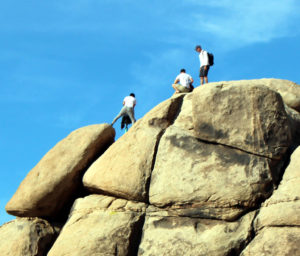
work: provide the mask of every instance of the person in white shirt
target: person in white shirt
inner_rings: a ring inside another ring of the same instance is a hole
[[[118,115],[116,116],[111,124],[112,125],[121,117],[125,115],[128,115],[133,125],[136,121],[134,115],[134,107],[136,106],[136,102],[135,95],[136,94],[132,93],[130,95],[125,97],[123,101],[123,107]]]
[[[204,80],[207,84],[208,82],[208,77],[209,65],[209,60],[207,51],[203,50],[201,46],[199,45],[198,44],[195,48],[195,50],[199,53],[200,69],[200,75],[199,73],[201,85],[205,84],[204,83]]]
[[[180,73],[176,78],[172,85],[173,89],[174,87],[175,93],[188,92],[192,91],[192,87],[193,79],[190,75],[186,73],[185,69],[181,69],[180,72]]]

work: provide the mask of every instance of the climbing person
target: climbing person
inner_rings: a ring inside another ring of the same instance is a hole
[[[133,124],[134,124],[136,120],[135,121],[134,113],[134,109],[136,105],[135,93],[131,93],[130,95],[125,97],[123,101],[123,107],[118,115],[116,116],[111,124],[113,127],[113,125],[121,116],[128,115],[132,123]]]
[[[181,69],[180,72],[180,73],[176,78],[172,85],[173,89],[174,87],[175,93],[187,92],[191,92],[193,88],[193,86],[192,84],[194,80],[193,79],[189,74],[187,74],[185,69]]]
[[[207,51],[203,50],[201,46],[199,45],[198,44],[195,48],[195,49],[199,54],[200,67],[200,71],[199,73],[201,85],[203,85],[205,80],[205,83],[208,83],[208,72],[210,67],[209,58]]]

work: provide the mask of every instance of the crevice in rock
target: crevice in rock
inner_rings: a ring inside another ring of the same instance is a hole
[[[156,144],[154,150],[153,157],[151,165],[151,172],[148,179],[147,179],[145,183],[146,199],[146,203],[149,204],[150,204],[149,199],[149,193],[151,180],[152,174],[153,169],[154,169],[156,157],[157,156],[158,148],[160,141],[162,137],[166,130],[167,129],[164,129],[158,134]]]
[[[167,118],[169,121],[168,126],[163,129],[160,132],[157,137],[156,144],[155,144],[153,156],[151,166],[151,172],[148,179],[145,181],[146,201],[147,204],[150,204],[149,199],[149,192],[152,175],[155,166],[156,158],[158,151],[159,144],[162,137],[166,131],[168,127],[169,127],[174,123],[178,116],[181,110],[181,109],[185,95],[182,95],[177,98],[170,104],[169,111]]]
[[[137,222],[133,224],[132,230],[133,230],[129,238],[129,245],[128,252],[128,256],[137,256],[138,254],[139,246],[141,242],[143,234],[143,228],[145,221],[146,214],[143,214]]]
[[[259,231],[265,228],[285,228],[283,227],[288,228],[299,228],[300,226],[300,225],[269,225],[262,227],[259,229],[258,229]]]
[[[239,205],[228,206],[218,207],[218,208],[214,206],[213,207],[209,207],[209,205],[201,205],[206,209],[199,209],[191,204],[179,205],[168,204],[161,207],[157,206],[156,206],[159,210],[168,212],[168,217],[185,217],[193,219],[198,219],[209,220],[229,222],[234,222],[238,220],[247,214],[251,212],[255,211],[259,209],[260,205],[257,207],[250,207]],[[209,212],[209,208],[213,209],[213,210],[217,209],[221,211],[221,210],[226,209],[234,209],[239,210],[241,211],[229,217],[229,215],[225,218],[218,217],[218,214],[214,215]],[[156,215],[152,213],[152,216],[159,216],[161,215]],[[189,211],[184,211],[187,210]]]
[[[49,234],[44,237],[41,237],[37,242],[37,249],[38,253],[37,256],[41,255],[39,256],[47,255],[50,250],[54,244],[57,238],[58,238],[59,232],[55,226],[55,224],[51,223],[50,224],[54,232],[54,234]],[[61,229],[61,227],[58,228]]]
[[[273,177],[274,173],[272,173],[272,177],[275,182],[274,184],[276,188],[277,188],[282,180],[284,174],[286,169],[290,163],[291,157],[291,156],[297,147],[296,145],[291,145],[293,146],[290,146],[285,154],[282,159],[277,161],[274,163],[272,164],[278,166],[278,172],[275,173],[277,177]],[[280,163],[281,165],[281,166],[279,165]],[[274,194],[274,191],[273,192]]]
[[[70,211],[76,199],[88,196],[91,193],[86,189],[85,189],[82,182],[84,174],[88,169],[113,143],[113,140],[109,140],[97,151],[93,153],[94,157],[93,157],[88,161],[86,165],[81,168],[82,170],[78,172],[78,174],[73,177],[73,184],[77,183],[77,187],[70,192],[70,197],[67,202],[66,201],[60,210],[59,210],[55,216],[51,217],[45,217],[47,216],[41,217],[51,222],[65,223],[68,219]],[[61,183],[58,187],[60,187],[64,188],[65,184]]]
[[[251,223],[251,230],[250,228],[249,236],[248,240],[244,241],[244,243],[242,243],[238,251],[240,251],[235,255],[240,255],[254,239],[256,235],[255,230],[254,224],[255,220],[259,213],[259,210],[256,210],[256,212]]]
[[[130,194],[125,194],[124,191],[116,190],[116,189],[112,192],[98,188],[88,187],[90,188],[84,188],[86,192],[86,196],[93,194],[96,194],[106,196],[113,197],[117,199],[123,199],[129,201],[146,203],[146,200],[143,198],[132,198],[132,195]]]
[[[236,147],[230,145],[224,144],[218,142],[210,141],[196,137],[195,137],[198,141],[204,143],[214,145],[219,145],[230,148],[231,149],[239,151],[256,156],[261,157],[274,161],[276,161],[276,159],[260,154],[259,154],[252,152]],[[279,159],[278,161],[280,161]]]

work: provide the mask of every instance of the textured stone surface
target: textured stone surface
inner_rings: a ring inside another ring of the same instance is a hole
[[[59,212],[78,189],[81,183],[81,175],[96,157],[97,157],[114,141],[115,131],[109,124],[102,124],[100,125],[93,125],[81,128],[76,130],[52,148],[28,174],[21,184],[16,192],[6,206],[6,211],[12,215],[33,217],[48,216],[56,216]]]
[[[41,219],[35,218],[19,218],[0,226],[0,256],[39,256],[46,255],[47,252],[56,238],[57,234],[54,228],[46,221]]]
[[[180,109],[180,112],[177,117],[173,125],[171,125],[179,128],[192,136],[194,136],[193,132],[194,128],[193,120],[192,107],[192,101],[193,95],[191,92],[184,97],[182,105]]]
[[[224,81],[212,83],[208,84],[211,85],[221,85],[226,86],[228,85],[239,86],[242,84],[252,85],[265,86],[272,90],[273,90],[280,94],[283,99],[284,103],[291,108],[292,108],[300,112],[300,85],[288,80],[278,79],[252,79],[254,80],[250,80],[228,81]]]
[[[264,256],[296,256],[300,255],[300,227],[284,227],[280,228],[274,227],[270,227],[262,230],[255,238],[251,243],[241,254],[241,256],[251,256],[255,255]]]
[[[277,190],[275,190],[273,194],[262,206],[255,220],[254,225],[256,231],[256,235],[253,241],[246,248],[242,255],[246,256],[255,255],[276,255],[280,256],[289,255],[300,255],[300,147],[298,147],[291,156],[290,164],[285,171],[283,178]]]
[[[236,255],[299,255],[300,148],[293,152],[289,165],[286,161],[295,146],[299,145],[300,114],[297,110],[298,88],[291,83],[283,80],[258,80],[212,83],[196,88],[194,93],[175,95],[150,111],[100,157],[102,149],[95,150],[94,145],[101,146],[99,126],[80,129],[54,147],[30,173],[17,192],[22,214],[42,214],[50,217],[56,216],[62,207],[69,210],[71,204],[78,195],[78,188],[86,197],[75,200],[66,224],[49,252],[48,256],[88,256],[179,255],[231,256]],[[29,256],[28,251],[42,253],[37,255],[46,255],[55,231],[47,223],[35,225],[31,224],[7,224],[0,228],[0,255],[23,255],[14,252],[20,250]],[[110,138],[114,130],[110,125],[103,125]],[[81,178],[90,165],[82,180],[87,190],[82,190]],[[10,201],[7,209],[12,210]],[[3,231],[10,225],[10,231]],[[86,196],[90,192],[98,194]]]
[[[283,178],[277,190],[275,190],[272,196],[264,203],[256,220],[256,229],[260,229],[266,226],[299,226],[300,229],[300,147],[298,147],[291,156],[291,160],[289,165],[285,171]]]
[[[223,219],[234,219],[240,214],[248,208],[258,206],[259,201],[266,198],[271,194],[273,186],[269,159],[253,155],[221,145],[216,145],[202,142],[190,136],[178,128],[173,126],[168,128],[162,138],[158,149],[157,156],[151,180],[149,196],[151,204],[161,207],[171,207],[177,209],[181,215],[194,216]]]
[[[232,84],[224,84],[221,83],[202,86],[194,90],[193,95],[193,118],[195,135],[200,139],[218,143],[230,146],[244,150],[248,152],[272,158],[280,159],[291,143],[291,133],[289,121],[280,95],[264,86],[254,85],[250,81]]]
[[[282,97],[286,105],[300,112],[300,85],[288,80],[276,79],[261,79],[257,80],[250,80],[257,84],[262,84],[279,93]],[[242,82],[247,82],[245,81],[239,81]]]
[[[102,256],[113,255],[124,256],[135,255],[138,249],[146,206],[142,203],[136,203],[116,198],[98,195],[92,195],[81,199],[76,200],[68,220],[61,232],[55,243],[49,252],[47,256],[86,256],[95,255]]]
[[[292,133],[293,142],[295,145],[299,145],[300,143],[300,113],[286,106],[285,109],[289,117],[290,125]]]
[[[144,118],[140,120],[125,134],[108,149],[88,170],[85,174],[83,180],[84,185],[90,190],[96,192],[104,191],[106,193],[128,199],[143,201],[147,200],[148,181],[152,171],[153,159],[155,158],[156,146],[160,139],[162,133],[173,121],[181,105],[183,96],[179,96],[166,101],[160,104],[148,113]]]
[[[228,222],[209,220],[204,220],[192,218],[176,217],[155,217],[147,216],[145,222],[142,240],[139,248],[138,255],[143,256],[165,255],[172,256],[196,256],[212,256],[235,255],[239,252],[241,247],[249,240],[251,231],[251,224],[255,213],[251,213],[236,222]]]

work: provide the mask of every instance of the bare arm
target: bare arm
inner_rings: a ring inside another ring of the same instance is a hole
[[[179,82],[179,79],[175,79],[174,84],[175,84]]]

